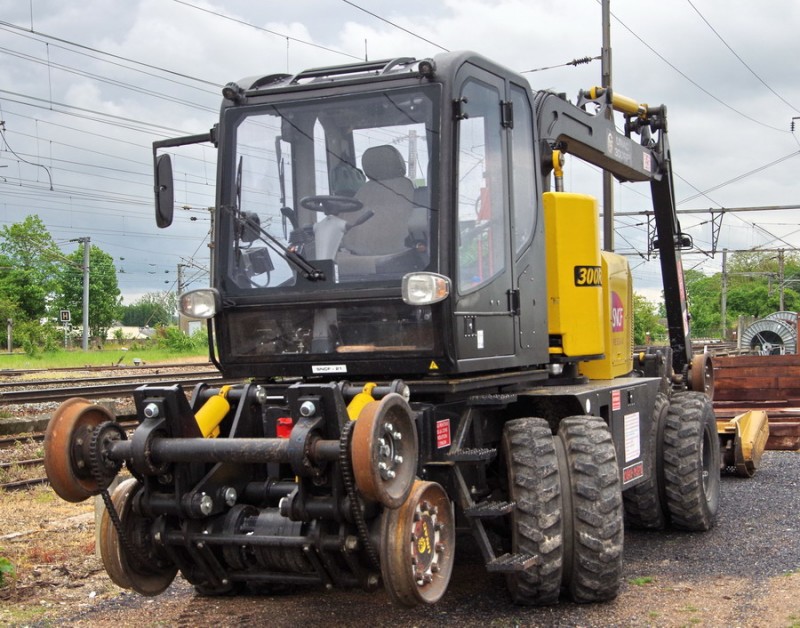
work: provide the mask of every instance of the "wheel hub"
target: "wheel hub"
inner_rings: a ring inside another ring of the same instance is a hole
[[[452,570],[455,546],[455,526],[450,502],[443,488],[438,483],[416,480],[408,497],[398,509],[384,510],[381,528],[381,571],[385,587],[394,601],[406,606],[434,603],[439,600],[447,588]]]
[[[354,424],[351,449],[352,465],[356,486],[365,499],[379,503],[389,508],[398,508],[406,499],[414,482],[418,459],[418,450],[416,428],[412,412],[404,398],[399,394],[391,393],[379,401],[373,401],[365,405]]]

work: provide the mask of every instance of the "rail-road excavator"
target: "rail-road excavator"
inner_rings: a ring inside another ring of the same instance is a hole
[[[713,370],[708,356],[692,354],[680,251],[691,243],[676,219],[665,106],[646,105],[599,87],[580,92],[574,105],[557,92],[532,90],[524,77],[472,52],[456,52],[425,59],[395,58],[250,78],[225,85],[219,120],[208,133],[160,141],[153,144],[157,226],[168,227],[174,218],[173,160],[178,146],[211,142],[218,150],[210,286],[180,296],[182,314],[208,321],[210,356],[227,384],[144,385],[134,392],[138,426],[127,434],[108,409],[79,398],[67,401],[54,413],[46,434],[46,471],[59,496],[74,503],[99,494],[106,504],[98,532],[102,561],[113,583],[149,596],[164,592],[179,571],[202,595],[234,593],[242,588],[300,586],[383,588],[395,604],[435,604],[448,588],[458,544],[476,546],[489,574],[503,574],[511,598],[519,604],[552,604],[563,596],[582,603],[614,599],[621,585],[624,525],[702,531],[713,527],[719,503],[721,452],[710,396]],[[563,190],[564,155],[593,164],[623,181],[650,183],[656,228],[651,244],[660,257],[670,344],[638,351],[632,344],[632,277],[625,257],[599,249],[597,200]]]

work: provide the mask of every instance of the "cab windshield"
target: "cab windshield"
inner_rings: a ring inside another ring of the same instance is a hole
[[[438,135],[438,87],[420,86],[376,92],[251,107],[230,108],[226,113],[236,148],[226,166],[231,174],[218,217],[220,223],[217,253],[220,257],[222,291],[228,295],[298,293],[316,294],[361,284],[396,286],[405,273],[427,269],[435,255],[431,249],[434,206],[430,182],[434,181]]]

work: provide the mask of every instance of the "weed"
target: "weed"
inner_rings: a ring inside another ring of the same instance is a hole
[[[15,608],[12,606],[0,611],[0,624],[14,626],[29,625],[39,619],[47,610],[44,606],[36,606],[22,608]]]
[[[36,494],[35,499],[36,503],[45,504],[50,503],[55,501],[56,497],[54,491],[43,491]]]
[[[37,546],[29,547],[28,553],[28,557],[30,561],[36,564],[51,564],[65,561],[68,557],[68,554],[66,550],[59,548],[48,548]]]
[[[686,613],[687,612],[693,613],[698,611],[699,609],[696,607],[692,605],[688,605],[683,609]]]
[[[650,584],[654,582],[654,578],[649,576],[644,576],[640,577],[633,578],[628,581],[635,586],[642,586]]]
[[[0,588],[6,586],[7,580],[13,579],[15,572],[15,568],[12,562],[4,557],[0,555]]]

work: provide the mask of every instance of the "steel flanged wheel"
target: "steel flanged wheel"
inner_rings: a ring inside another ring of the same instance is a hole
[[[60,405],[51,418],[46,429],[44,444],[45,471],[54,491],[63,499],[70,502],[79,502],[99,493],[102,489],[92,475],[89,457],[89,445],[93,431],[99,425],[108,421],[114,421],[114,417],[106,408],[93,404],[85,398],[71,398]]]
[[[692,361],[690,388],[694,391],[706,393],[710,399],[713,399],[714,391],[714,373],[712,360],[708,353],[695,355]]]
[[[352,445],[352,466],[357,488],[366,499],[375,501],[391,509],[399,507],[407,499],[415,478],[418,459],[418,450],[416,429],[411,410],[404,398],[396,393],[391,393],[381,400],[368,403],[360,413],[353,430]]]
[[[132,509],[132,501],[140,487],[138,481],[132,478],[124,481],[117,486],[111,497],[111,501],[120,521],[126,540],[121,540],[108,509],[104,510],[100,524],[100,536],[99,543],[102,562],[109,576],[114,583],[123,588],[131,589],[145,596],[154,596],[160,594],[171,584],[177,572],[177,566],[165,563],[152,553],[152,540],[148,537],[149,520],[136,515]],[[133,555],[131,549],[135,551],[138,555]]]
[[[436,603],[446,591],[452,571],[455,547],[455,527],[451,504],[443,488],[438,483],[416,480],[406,501],[397,509],[384,511],[382,517],[380,560],[382,576],[386,588],[393,601],[408,606]]]

